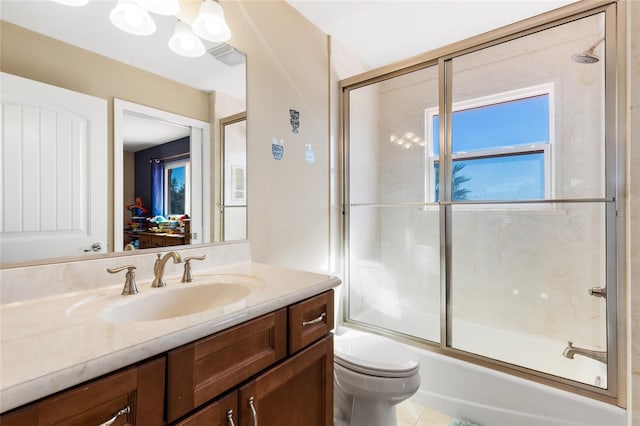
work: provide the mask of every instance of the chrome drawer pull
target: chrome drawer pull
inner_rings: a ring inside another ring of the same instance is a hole
[[[254,398],[255,397],[251,396],[248,401],[249,403],[249,407],[250,407],[253,420],[253,426],[257,426],[258,424],[257,413],[254,404]]]
[[[131,410],[129,406],[126,406],[126,407],[120,410],[116,413],[114,414],[112,418],[101,424],[98,426],[109,426],[113,424],[117,419],[119,417],[126,414],[130,413]]]
[[[326,316],[326,314],[324,311],[319,317],[312,320],[302,322],[302,326],[304,327],[308,325],[318,324],[319,323],[323,321]]]
[[[233,410],[231,409],[229,409],[226,413],[228,424],[230,426],[236,426],[234,425],[233,416]]]

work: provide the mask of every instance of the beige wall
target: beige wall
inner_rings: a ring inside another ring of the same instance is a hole
[[[248,178],[248,234],[252,249],[252,256],[255,261],[315,271],[327,272],[329,267],[329,71],[327,36],[311,24],[284,1],[222,1],[231,28],[243,28],[242,32],[235,33],[230,43],[248,54],[247,88]],[[284,158],[278,162],[271,155],[272,137],[284,140]],[[293,133],[289,121],[289,108],[300,111],[300,133]],[[311,144],[316,154],[316,162],[311,165],[305,162],[305,144]]]
[[[627,285],[629,304],[629,315],[630,319],[628,323],[630,340],[629,345],[630,360],[627,375],[630,379],[628,386],[629,393],[628,397],[630,414],[629,419],[629,425],[640,425],[640,1],[629,1],[625,4],[628,8],[627,62],[629,74],[628,99],[629,106],[628,111],[629,129],[627,147],[629,155],[628,166],[629,191],[628,218],[629,255],[628,260],[629,273]]]
[[[208,93],[185,86],[165,78],[59,41],[0,20],[0,71],[12,74],[105,99],[108,103],[108,218],[108,251],[113,251],[113,169],[113,99],[117,98],[209,122],[209,97]]]

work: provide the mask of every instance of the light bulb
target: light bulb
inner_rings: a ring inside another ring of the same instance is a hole
[[[179,39],[180,46],[181,48],[186,51],[192,51],[194,50],[196,46],[196,41],[191,38],[183,37]]]
[[[198,15],[192,25],[193,32],[203,39],[215,42],[223,42],[228,40],[231,36],[230,30],[225,21],[223,9],[220,4],[212,0],[206,0],[201,3]]]
[[[124,11],[124,19],[126,23],[130,26],[134,28],[140,28],[144,21],[143,10],[131,8]]]
[[[155,23],[146,10],[143,9],[130,0],[118,0],[116,7],[110,12],[110,20],[115,26],[124,31],[136,35],[151,35],[156,31],[156,27]]]
[[[182,56],[189,57],[198,57],[204,55],[206,48],[200,39],[195,35],[190,27],[182,21],[177,21],[174,32],[168,43],[170,49],[174,52]]]

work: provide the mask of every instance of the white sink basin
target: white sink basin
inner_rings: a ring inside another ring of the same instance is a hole
[[[161,320],[195,314],[215,308],[233,304],[246,298],[251,291],[248,287],[234,283],[218,283],[209,285],[193,286],[184,286],[180,288],[171,290],[162,288],[154,289],[154,293],[145,297],[127,296],[127,299],[110,306],[102,311],[102,318],[111,322],[132,322]]]
[[[120,323],[163,320],[197,314],[211,309],[222,308],[227,312],[246,307],[246,297],[264,287],[264,281],[260,278],[252,275],[234,274],[204,274],[197,277],[195,283],[181,283],[175,278],[168,282],[166,288],[151,288],[149,283],[138,283],[139,294],[122,296],[119,287],[101,290],[93,295],[79,300],[67,308],[66,317],[75,320],[90,320],[98,318],[104,321]]]

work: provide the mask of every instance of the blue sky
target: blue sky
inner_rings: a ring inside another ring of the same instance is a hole
[[[549,143],[549,98],[547,94],[529,98],[459,111],[453,113],[452,129],[453,153],[478,151],[503,147],[509,147],[543,143]],[[525,153],[527,154],[460,160],[465,166],[460,174],[470,179],[463,183],[463,188],[470,191],[466,198],[470,200],[515,200],[544,198],[544,155],[540,153]],[[439,117],[435,116],[433,140],[437,141],[439,122]],[[439,144],[434,143],[434,156],[439,154]]]

